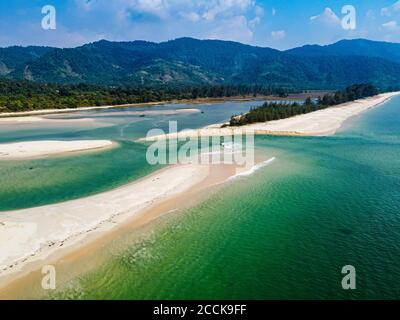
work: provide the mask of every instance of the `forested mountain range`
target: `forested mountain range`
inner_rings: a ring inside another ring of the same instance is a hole
[[[111,86],[154,87],[160,86],[181,87],[208,85],[237,85],[241,84],[304,89],[339,89],[355,83],[371,83],[384,90],[389,86],[400,87],[400,44],[362,40],[345,40],[329,46],[306,46],[285,51],[281,51],[269,48],[256,47],[234,42],[214,40],[198,40],[190,38],[182,38],[161,43],[155,43],[142,41],[124,42],[112,42],[104,40],[73,48],[64,49],[43,47],[12,47],[0,49],[0,77],[15,80],[27,80],[44,83],[77,84],[81,83]]]
[[[354,40],[342,40],[333,44],[324,46],[314,45],[306,45],[302,47],[287,50],[286,53],[302,56],[314,57],[319,56],[360,56],[380,58],[394,62],[400,63],[400,43],[381,42],[362,39],[356,39]]]

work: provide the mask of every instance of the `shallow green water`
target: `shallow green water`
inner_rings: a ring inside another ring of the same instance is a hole
[[[74,113],[65,115],[53,115],[49,118],[74,119],[82,119],[89,118],[96,121],[83,124],[78,123],[60,124],[46,124],[0,125],[0,143],[37,140],[66,140],[109,139],[117,142],[119,146],[115,149],[104,152],[96,152],[64,157],[53,157],[44,159],[21,161],[0,161],[0,211],[34,207],[74,199],[108,190],[127,183],[143,176],[160,167],[148,165],[146,158],[146,147],[141,143],[134,143],[138,139],[144,137],[150,129],[158,128],[168,132],[169,121],[178,121],[178,130],[200,127],[229,119],[232,113],[237,114],[248,111],[250,107],[263,103],[254,101],[241,103],[230,102],[213,105],[165,105],[148,108],[138,108],[138,107]],[[172,115],[168,116],[162,115],[147,116],[143,119],[138,115],[129,115],[129,111],[154,110],[172,110],[186,108],[199,108],[203,113]],[[120,111],[125,111],[128,115],[120,115]]]
[[[303,299],[400,298],[400,211],[400,99],[395,99],[384,106],[361,116],[351,128],[332,138],[281,138],[263,137],[257,138],[257,147],[276,156],[278,160],[249,178],[239,180],[217,191],[206,201],[192,209],[170,216],[142,241],[123,250],[115,251],[108,263],[81,278],[72,288],[56,295],[65,298],[179,299],[183,298],[226,299],[253,299],[276,298]],[[357,269],[357,291],[346,291],[341,288],[341,268],[349,263]]]
[[[329,138],[304,138],[256,137],[257,151],[277,158],[274,162],[250,177],[239,179],[219,189],[214,190],[208,199],[193,208],[174,213],[161,219],[158,225],[140,233],[139,239],[133,234],[127,234],[105,247],[102,254],[107,258],[107,262],[87,273],[81,275],[50,296],[52,298],[109,299],[248,299],[282,298],[287,299],[363,299],[400,298],[400,126],[400,99],[396,98],[383,106],[367,113],[352,122],[344,132]],[[353,265],[357,271],[357,290],[345,291],[341,287],[343,265]]]

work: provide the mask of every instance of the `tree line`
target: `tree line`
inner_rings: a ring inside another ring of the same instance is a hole
[[[307,98],[304,103],[300,103],[296,102],[288,103],[267,102],[259,107],[253,108],[246,114],[232,116],[229,125],[232,126],[240,126],[248,124],[283,119],[327,108],[327,107],[359,99],[373,96],[379,93],[378,89],[374,86],[370,84],[357,84],[348,87],[342,91],[338,91],[333,94],[327,94],[314,101],[310,98]]]
[[[74,108],[92,106],[115,105],[190,99],[205,98],[214,98],[240,96],[276,95],[284,96],[290,93],[297,93],[298,90],[270,86],[252,85],[215,85],[191,87],[137,87],[121,86],[117,87],[113,86],[105,86],[84,84],[70,85],[37,83],[29,81],[20,81],[0,79],[0,112],[11,112],[50,109]]]

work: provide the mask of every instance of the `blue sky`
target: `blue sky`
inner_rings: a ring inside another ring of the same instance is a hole
[[[0,0],[0,46],[21,45],[45,45],[63,47],[71,47],[103,39],[119,41],[140,39],[159,42],[185,36],[203,39],[219,39],[232,40],[255,45],[285,49],[306,44],[328,44],[344,38],[366,38],[376,40],[400,42],[400,0],[211,0],[15,0],[11,1]],[[56,8],[57,28],[53,30],[45,30],[40,26],[43,15],[40,11],[44,5],[52,5]],[[344,16],[341,12],[344,5],[353,5],[356,11],[356,30],[345,30],[342,26],[342,20]]]

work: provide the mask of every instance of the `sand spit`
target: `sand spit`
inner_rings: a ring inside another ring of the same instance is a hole
[[[172,139],[179,138],[185,138],[205,136],[225,136],[243,134],[247,132],[262,135],[297,136],[327,136],[334,135],[347,119],[360,114],[375,107],[400,94],[400,92],[393,92],[378,95],[373,97],[358,100],[321,110],[285,119],[247,125],[239,127],[229,127],[221,128],[222,124],[215,124],[200,129],[188,130],[176,133],[139,139],[142,141],[150,141],[162,138],[168,138]]]
[[[4,212],[0,212],[0,277],[19,271],[21,267],[29,263],[44,259],[60,249],[76,244],[89,234],[95,231],[106,231],[128,218],[131,218],[145,209],[152,206],[156,203],[182,193],[204,180],[209,173],[210,165],[189,165],[171,166],[156,172],[140,180],[119,188],[93,196],[47,206]]]
[[[109,148],[115,144],[109,140],[78,140],[76,141],[41,141],[21,142],[0,144],[0,160],[19,160],[63,154],[66,153],[77,152]]]

